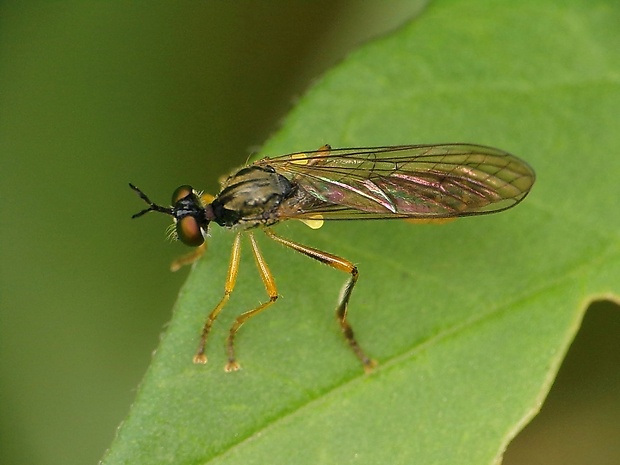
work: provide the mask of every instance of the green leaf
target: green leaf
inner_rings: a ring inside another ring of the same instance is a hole
[[[429,463],[496,464],[508,442],[539,409],[589,301],[617,297],[620,274],[620,216],[618,210],[620,165],[618,119],[620,104],[620,4],[612,1],[512,2],[449,0],[433,3],[419,18],[388,37],[367,44],[327,74],[302,99],[261,155],[315,149],[327,142],[336,147],[452,142],[474,142],[503,148],[527,160],[539,175],[532,194],[519,207],[501,214],[461,220],[441,226],[417,226],[398,221],[338,222],[313,232],[298,222],[286,222],[275,229],[283,236],[349,258],[360,266],[360,278],[350,304],[350,320],[362,345],[380,364],[374,373],[366,375],[341,336],[332,312],[346,275],[323,266],[257,235],[282,297],[271,309],[244,325],[237,338],[237,354],[243,370],[225,374],[224,340],[233,317],[267,299],[246,244],[236,291],[215,326],[208,344],[209,364],[200,367],[190,363],[204,317],[221,298],[233,234],[213,228],[207,255],[196,265],[181,292],[171,322],[129,414],[105,459],[104,464],[223,463],[264,464]]]

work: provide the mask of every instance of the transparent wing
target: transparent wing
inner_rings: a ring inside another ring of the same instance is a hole
[[[495,212],[510,208],[524,199],[535,181],[535,173],[527,163],[508,153],[491,147],[468,144],[441,144],[437,145],[416,145],[368,148],[322,149],[317,151],[296,153],[274,158],[259,160],[256,164],[270,167],[290,180],[297,188],[294,196],[282,202],[277,215],[282,218],[314,218],[319,215],[326,219],[421,218],[446,218]]]

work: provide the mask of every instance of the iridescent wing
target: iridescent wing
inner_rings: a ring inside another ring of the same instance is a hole
[[[326,149],[310,152],[303,152],[257,161],[258,165],[269,166],[292,182],[297,190],[291,198],[284,200],[278,209],[278,217],[285,218],[366,219],[409,218],[447,218],[496,212],[511,208],[525,198],[534,182],[535,174],[527,163],[508,153],[494,148],[469,144],[443,144],[439,145],[416,145],[364,148]]]

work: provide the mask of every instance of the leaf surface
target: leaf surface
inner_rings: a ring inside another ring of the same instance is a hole
[[[589,302],[598,298],[617,298],[620,274],[619,153],[618,109],[620,105],[620,5],[613,1],[511,2],[449,0],[433,3],[419,18],[389,36],[367,44],[325,75],[300,101],[278,133],[264,146],[261,157],[318,148],[326,142],[335,147],[455,142],[473,142],[503,148],[528,161],[537,171],[537,182],[530,196],[517,208],[501,214],[460,220],[444,225],[413,225],[400,221],[334,222],[314,232],[297,222],[285,222],[275,230],[287,238],[349,258],[359,266],[360,278],[350,304],[350,319],[360,343],[380,364],[374,373],[366,376],[340,334],[333,313],[338,293],[347,276],[278,246],[259,233],[257,237],[277,282],[281,297],[271,309],[247,323],[239,333],[236,346],[242,371],[224,374],[224,341],[233,317],[267,299],[246,242],[237,288],[211,334],[206,367],[190,363],[205,316],[221,298],[233,234],[213,228],[206,257],[197,264],[180,293],[174,315],[131,410],[103,463],[250,464],[444,463],[495,464],[509,441],[540,407]]]

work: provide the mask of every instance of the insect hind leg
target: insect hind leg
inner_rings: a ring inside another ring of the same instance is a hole
[[[350,277],[345,286],[341,294],[336,312],[336,317],[340,326],[344,336],[349,345],[363,365],[365,371],[370,372],[376,366],[376,362],[367,356],[355,338],[353,330],[347,319],[348,305],[353,289],[358,279],[359,273],[357,267],[350,261],[332,254],[282,238],[266,228],[264,231],[268,237],[281,244],[329,266],[336,269],[349,273]]]

